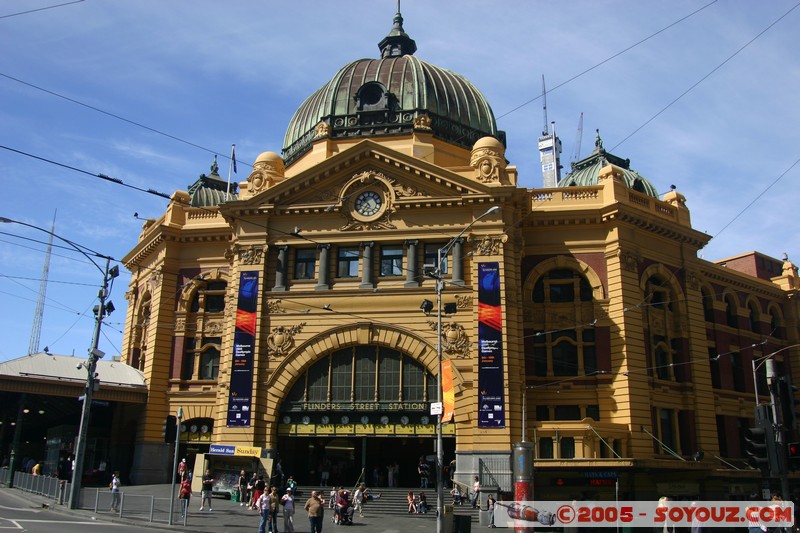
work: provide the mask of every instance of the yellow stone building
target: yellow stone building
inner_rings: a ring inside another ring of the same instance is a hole
[[[692,228],[685,197],[675,190],[662,196],[623,159],[607,152],[598,133],[595,149],[552,189],[518,187],[518,170],[505,159],[504,138],[482,93],[462,76],[418,59],[398,12],[389,35],[380,42],[380,58],[350,62],[303,103],[288,126],[282,155],[267,150],[256,159],[249,177],[231,194],[215,166],[186,191],[175,192],[163,217],[146,221],[137,243],[123,261],[132,273],[122,358],[145,374],[149,396],[137,433],[131,479],[138,483],[162,481],[169,475],[172,455],[162,436],[164,418],[182,408],[181,456],[210,452],[215,444],[262,448],[302,484],[354,484],[363,468],[370,483],[386,484],[390,475],[406,486],[418,486],[418,458],[435,456],[436,417],[429,412],[438,395],[439,351],[452,370],[454,417],[443,426],[445,464],[456,461],[456,478],[511,490],[511,445],[524,439],[535,443],[536,490],[553,497],[659,496],[742,496],[759,487],[761,477],[744,462],[742,430],[752,424],[754,400],[769,401],[765,383],[755,395],[754,374],[762,380],[765,355],[800,382],[788,360],[800,357],[797,267],[753,252],[715,264],[697,257],[709,236]],[[448,253],[441,264],[441,315],[438,310],[436,268],[441,249]]]

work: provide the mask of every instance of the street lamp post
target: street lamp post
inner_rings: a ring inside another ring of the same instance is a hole
[[[757,372],[761,365],[766,365],[767,380],[770,396],[775,432],[775,443],[779,455],[781,491],[783,497],[790,493],[787,472],[787,457],[784,421],[781,417],[781,410],[779,406],[780,399],[776,389],[777,371],[773,357],[783,351],[800,346],[800,344],[794,344],[757,358],[753,358],[752,365],[756,411],[756,417],[760,404],[758,390],[758,379]]]
[[[173,525],[173,512],[175,499],[174,494],[176,478],[176,474],[178,465],[180,430],[181,423],[183,416],[183,411],[182,407],[179,407],[177,412],[176,427],[176,435],[174,445],[174,456],[172,478],[172,486],[170,502],[169,521],[169,525]],[[188,510],[184,508],[182,509],[183,515]],[[183,479],[178,480],[182,483]]]
[[[431,274],[436,280],[435,288],[437,299],[437,352],[438,366],[437,389],[437,404],[436,451],[437,501],[437,514],[436,533],[443,533],[443,522],[444,502],[442,473],[444,457],[442,439],[443,396],[442,379],[443,357],[442,341],[443,319],[443,309],[442,294],[444,290],[443,267],[443,262],[447,260],[447,256],[450,250],[473,225],[483,218],[499,211],[500,206],[494,206],[476,218],[442,248],[437,251],[437,263]]]
[[[103,275],[103,283],[98,293],[99,305],[94,307],[95,323],[88,361],[78,364],[79,368],[85,368],[87,372],[79,430],[75,450],[74,464],[69,499],[69,508],[74,509],[78,506],[89,425],[92,397],[95,387],[98,383],[96,371],[97,361],[106,354],[98,349],[100,332],[103,319],[115,309],[110,301],[106,302],[109,292],[109,283],[120,274],[117,266],[110,267],[111,257],[100,254],[84,246],[79,245],[72,241],[44,228],[4,217],[0,217],[0,223],[12,223],[24,226],[44,232],[62,241],[87,258]],[[106,259],[104,270],[91,257]]]

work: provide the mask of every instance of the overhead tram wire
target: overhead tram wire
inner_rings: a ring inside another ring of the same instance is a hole
[[[85,0],[75,0],[70,2],[39,8],[0,16],[0,19],[10,18],[13,17],[32,13],[42,11],[53,9],[83,2]]]
[[[677,102],[684,96],[690,92],[736,56],[798,7],[800,3],[797,3],[737,50],[687,89],[683,92],[632,132],[611,148],[611,152],[621,145],[629,139]]]
[[[81,106],[144,129],[198,149],[229,159],[230,157],[213,150],[194,143],[154,128],[110,112],[104,110],[97,107],[66,96],[25,81],[10,75],[0,72],[0,76],[35,89],[68,101]],[[248,163],[240,162],[247,166],[253,166]]]
[[[545,92],[550,93],[561,87],[562,87],[623,54],[642,44],[669,29],[686,20],[716,3],[719,0],[713,0],[706,4],[657,31],[622,50],[560,83]],[[503,118],[532,103],[540,99],[543,95],[541,94],[533,98],[496,117],[496,120]]]
[[[0,72],[0,76],[73,103],[141,128],[213,154],[226,158],[225,154],[199,145],[157,129],[126,118],[72,98],[4,73]],[[694,15],[719,1],[713,0],[712,1],[645,38],[561,83],[556,85],[547,92],[551,92],[563,86],[619,56]],[[497,117],[496,120],[503,118],[542,97],[540,95],[528,101]],[[248,166],[253,165],[236,160]]]

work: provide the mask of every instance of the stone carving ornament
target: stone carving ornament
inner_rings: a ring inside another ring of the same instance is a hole
[[[266,340],[267,344],[268,354],[273,357],[286,356],[294,345],[294,338],[304,327],[307,324],[304,322],[297,325],[289,327],[281,326],[274,328]]]
[[[442,336],[441,340],[442,346],[442,350],[446,353],[460,357],[468,357],[471,344],[467,336],[465,329],[459,324],[455,322],[450,322],[442,324]],[[432,330],[436,331],[438,328],[438,322],[434,321],[429,321],[428,323]]]
[[[481,237],[473,237],[472,240],[475,246],[475,256],[488,256],[499,255],[501,247],[508,239],[507,235],[503,234],[503,235],[496,236],[489,235]]]
[[[240,262],[247,265],[260,264],[262,260],[264,251],[263,247],[253,245],[246,248],[241,248],[237,249]]]

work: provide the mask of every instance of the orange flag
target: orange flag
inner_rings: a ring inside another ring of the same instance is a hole
[[[442,362],[442,380],[443,402],[443,406],[442,423],[450,422],[452,420],[454,411],[454,388],[453,381],[451,360],[448,359]]]

